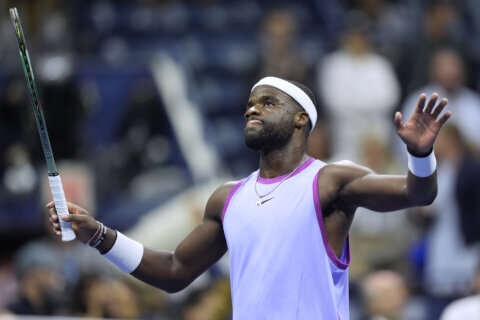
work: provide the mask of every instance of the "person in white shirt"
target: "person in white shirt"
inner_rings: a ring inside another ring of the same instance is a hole
[[[442,314],[440,320],[456,320],[460,319],[465,320],[475,320],[479,319],[480,315],[480,267],[477,272],[475,283],[475,290],[477,294],[459,299],[455,301],[448,305]]]
[[[379,136],[388,136],[392,135],[390,118],[394,107],[398,102],[400,97],[400,85],[395,75],[393,67],[389,61],[375,52],[369,43],[363,21],[354,23],[344,32],[342,45],[339,50],[327,55],[321,63],[318,70],[319,90],[329,118],[329,128],[332,138],[332,160],[351,159],[358,162],[361,157],[361,147],[365,137],[374,135]]]

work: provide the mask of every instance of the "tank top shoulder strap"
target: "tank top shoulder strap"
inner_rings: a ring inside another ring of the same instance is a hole
[[[221,217],[222,223],[223,223],[226,212],[230,203],[232,199],[236,193],[247,181],[251,179],[251,177],[256,173],[254,172],[247,177],[240,180],[236,182],[234,186],[229,193],[226,198],[222,212],[222,216]]]

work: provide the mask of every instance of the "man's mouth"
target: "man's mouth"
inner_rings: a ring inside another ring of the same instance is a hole
[[[250,127],[259,126],[263,125],[263,122],[260,120],[249,120],[246,125],[246,127]]]

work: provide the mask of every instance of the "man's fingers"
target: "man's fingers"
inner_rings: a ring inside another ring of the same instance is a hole
[[[78,222],[76,223],[86,222],[88,216],[84,215],[74,214],[63,214],[62,216],[61,214],[61,219],[65,221],[72,222]]]
[[[425,103],[427,97],[425,93],[422,93],[419,98],[417,102],[416,109],[415,107],[415,112],[422,113]]]
[[[451,116],[451,112],[449,111],[445,113],[438,121],[442,126],[443,126],[443,125],[450,117]]]
[[[67,201],[68,210],[70,214],[81,215],[90,215],[87,211],[79,206],[74,204]]]
[[[398,131],[401,128],[403,124],[402,123],[402,115],[401,113],[397,111],[395,114],[394,121],[395,126]]]
[[[446,98],[443,98],[433,112],[432,115],[435,119],[438,117],[443,110],[446,105],[447,105],[448,101]]]
[[[433,93],[429,100],[425,109],[425,113],[430,114],[431,114],[438,98],[438,94],[436,92],[434,93]]]
[[[58,220],[58,215],[56,214],[50,214],[50,220],[53,222],[57,222]]]
[[[55,202],[50,202],[45,206],[49,209],[50,217],[50,224],[55,235],[59,237],[62,236],[61,226],[61,222],[64,221],[72,223],[72,227],[79,240],[86,237],[85,233],[89,234],[91,230],[98,227],[94,223],[96,222],[90,215],[86,210],[74,204],[67,202],[69,214],[65,214],[59,215],[55,208]]]
[[[72,214],[77,214],[78,208],[76,205],[71,203],[67,201],[67,205],[69,213]]]

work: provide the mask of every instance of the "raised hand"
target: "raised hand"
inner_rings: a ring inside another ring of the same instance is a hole
[[[68,210],[70,214],[63,217],[58,217],[55,207],[54,202],[51,202],[46,205],[46,208],[50,210],[50,219],[51,225],[55,234],[61,238],[61,231],[59,221],[61,219],[72,223],[72,227],[75,233],[78,240],[84,243],[88,242],[96,232],[99,226],[99,222],[94,219],[86,210],[72,203],[68,203]]]
[[[426,94],[421,94],[419,98],[415,109],[409,120],[404,125],[402,119],[402,115],[400,112],[396,112],[394,120],[396,131],[399,136],[411,152],[418,156],[426,155],[433,147],[435,140],[438,135],[441,128],[450,117],[452,112],[447,112],[441,117],[437,119],[448,102],[444,97],[435,108],[435,105],[438,99],[438,93],[433,93],[426,106],[425,103],[427,98]]]

